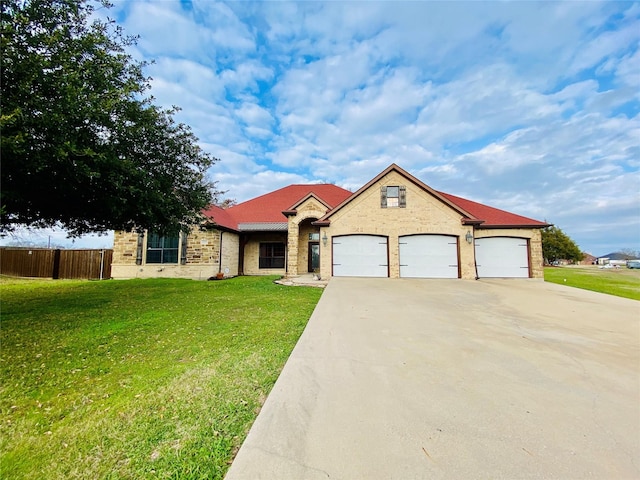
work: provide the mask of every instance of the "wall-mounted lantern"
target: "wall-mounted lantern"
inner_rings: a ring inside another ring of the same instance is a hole
[[[471,232],[468,230],[465,236],[465,240],[466,240],[468,244],[472,244],[473,240],[473,236]]]
[[[327,246],[328,238],[325,231],[324,233],[323,231],[323,235],[322,240],[323,244],[325,247]]]

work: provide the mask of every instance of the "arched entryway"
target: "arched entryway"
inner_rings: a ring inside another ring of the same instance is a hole
[[[319,271],[320,265],[320,232],[319,228],[311,224],[318,219],[314,217],[304,219],[299,225],[298,246],[298,272],[315,272]]]

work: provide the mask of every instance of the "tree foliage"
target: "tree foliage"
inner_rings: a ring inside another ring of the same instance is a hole
[[[216,205],[224,209],[230,208],[237,205],[238,203],[236,199],[234,198],[223,198],[225,199],[216,202]]]
[[[633,248],[622,248],[617,251],[624,256],[626,260],[635,259],[640,258],[640,251],[632,249]]]
[[[577,244],[558,227],[552,225],[542,229],[542,246],[544,258],[549,264],[559,260],[579,261],[583,259],[583,254]]]
[[[92,20],[93,5],[84,0],[3,0],[1,8],[2,47],[0,125],[2,157],[2,184],[0,213],[4,232],[20,224],[36,227],[63,226],[73,235],[116,229],[151,229],[161,231],[177,230],[200,220],[200,211],[212,201],[214,185],[206,181],[206,170],[217,160],[202,150],[190,128],[174,120],[176,108],[166,110],[153,105],[153,97],[146,95],[151,80],[143,75],[144,63],[133,60],[125,50],[137,40],[126,36],[115,23]]]

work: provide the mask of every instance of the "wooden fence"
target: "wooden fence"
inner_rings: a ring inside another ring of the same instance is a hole
[[[81,250],[43,249],[34,248],[0,247],[0,274],[21,277],[35,277],[59,279],[109,279],[111,275],[111,266],[113,254],[113,250],[108,249],[94,250],[85,249]]]

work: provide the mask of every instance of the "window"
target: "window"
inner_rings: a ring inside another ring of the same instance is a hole
[[[381,189],[381,208],[406,208],[406,186],[382,186]]]
[[[167,263],[178,263],[179,237],[178,235],[172,236],[161,236],[157,234],[150,233],[147,240],[146,259],[146,263],[164,264]]]
[[[320,234],[318,233],[309,233],[308,238],[309,236],[309,241],[319,241],[320,239]]]
[[[285,268],[285,243],[260,243],[259,268],[263,269],[274,268]]]
[[[388,186],[387,189],[387,207],[390,208],[394,207],[398,207],[399,203],[399,187],[397,186]]]

